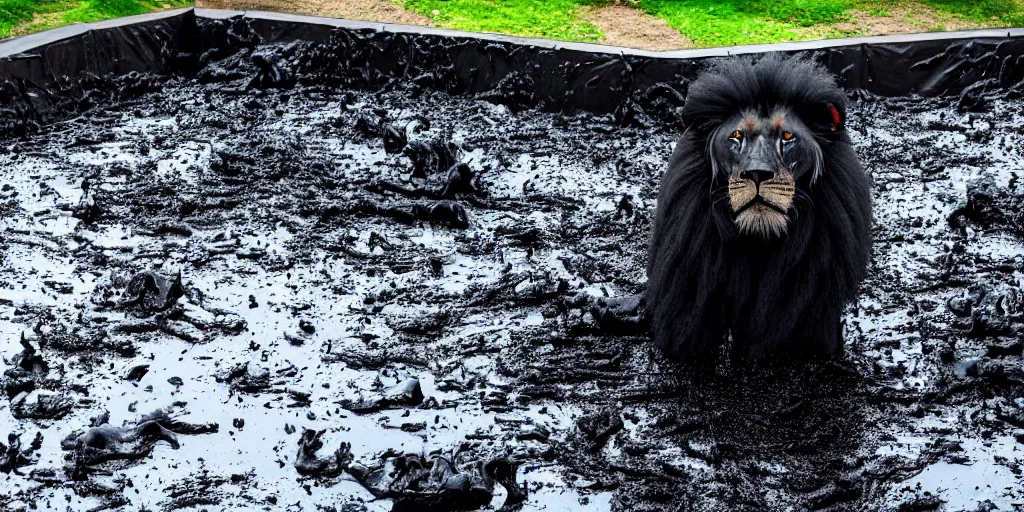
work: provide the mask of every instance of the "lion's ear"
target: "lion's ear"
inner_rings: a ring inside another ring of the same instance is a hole
[[[845,117],[845,113],[842,106],[831,103],[820,103],[809,107],[808,109],[804,110],[805,120],[813,131],[818,132],[838,132],[844,128]]]
[[[828,103],[825,108],[829,116],[830,126],[833,132],[838,130],[842,127],[844,119],[842,115],[835,105]]]

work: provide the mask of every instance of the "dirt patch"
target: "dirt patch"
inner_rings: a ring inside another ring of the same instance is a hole
[[[54,13],[38,13],[34,15],[32,19],[12,28],[10,35],[12,37],[20,36],[59,26],[62,12]]]
[[[600,43],[656,51],[683,49],[696,47],[691,40],[667,25],[665,21],[635,8],[619,4],[585,9],[580,12],[583,19],[599,28],[605,34]]]
[[[857,35],[877,35],[911,33],[941,30],[950,31],[982,28],[986,24],[967,21],[950,14],[940,12],[929,6],[915,2],[911,2],[882,12],[873,14],[867,11],[854,9],[847,11],[853,18],[849,21],[834,24],[830,27],[842,34]]]
[[[407,10],[391,0],[305,0],[301,1],[283,0],[197,0],[196,7],[223,9],[249,9],[343,18],[355,20],[361,20],[412,25],[432,26],[432,19]]]

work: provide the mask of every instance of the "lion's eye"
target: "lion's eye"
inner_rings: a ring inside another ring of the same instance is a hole
[[[783,141],[786,142],[791,142],[795,140],[795,136],[790,132],[783,132],[782,137]]]
[[[739,130],[735,130],[730,136],[730,139],[737,141],[743,140],[742,139],[743,135]]]

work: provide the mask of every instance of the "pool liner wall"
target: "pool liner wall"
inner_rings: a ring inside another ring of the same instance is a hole
[[[349,74],[346,84],[374,89],[393,81],[412,80],[421,85],[455,94],[479,94],[482,98],[516,107],[563,111],[585,111],[628,118],[640,110],[669,123],[685,97],[687,83],[701,71],[708,60],[733,55],[779,52],[806,55],[823,63],[838,77],[842,86],[882,95],[956,95],[964,92],[1020,88],[1024,75],[1024,28],[890,36],[662,52],[395,25],[273,13],[193,9],[180,9],[82,25],[73,25],[0,43],[0,78],[3,82],[0,106],[25,114],[26,109],[43,120],[85,80],[136,72],[193,74],[203,54],[213,51],[230,52],[243,45],[305,42],[319,48],[319,59],[308,59],[304,72],[314,71],[322,78]]]
[[[174,399],[198,426],[219,422],[220,434],[182,440],[182,449],[97,473],[95,483],[137,481],[99,503],[126,498],[176,509],[204,498],[241,510],[275,503],[332,504],[357,495],[351,474],[329,482],[303,475],[344,441],[358,460],[369,463],[382,450],[418,451],[402,427],[430,432],[429,449],[477,445],[470,460],[509,451],[552,472],[549,480],[528,480],[535,505],[557,495],[583,510],[614,499],[622,510],[674,508],[721,510],[782,508],[927,509],[974,497],[944,483],[972,474],[1016,495],[1021,397],[1019,256],[1013,205],[1018,204],[1021,100],[995,100],[979,115],[957,116],[951,98],[853,96],[850,131],[874,181],[878,220],[875,270],[850,321],[851,362],[809,379],[745,378],[702,389],[674,384],[645,341],[586,318],[606,311],[579,304],[575,282],[630,293],[642,287],[645,234],[674,131],[658,126],[613,130],[608,119],[508,112],[474,98],[569,110],[581,99],[611,98],[601,112],[670,108],[685,95],[688,73],[725,54],[761,52],[769,47],[655,53],[346,21],[202,10],[167,13],[105,35],[123,46],[98,52],[94,27],[72,27],[54,40],[79,66],[68,72],[40,37],[3,46],[38,74],[8,80],[22,104],[95,110],[24,140],[0,144],[5,173],[0,203],[13,229],[0,243],[12,289],[42,290],[57,306],[17,291],[5,304],[12,351],[21,331],[56,368],[36,383],[75,411],[67,419],[35,421],[49,403],[10,400],[27,419],[5,423],[27,441],[36,429],[48,438],[38,469],[45,486],[13,476],[11,488],[83,511],[98,504],[80,494],[83,457],[56,446],[53,431],[73,432],[104,408],[138,425],[132,402],[162,406]],[[359,123],[377,118],[398,127],[417,112],[435,124],[411,142],[470,142],[480,187],[451,203],[374,186],[397,183],[421,193],[447,181],[443,164],[424,183],[405,179],[414,160],[386,150],[383,133],[364,132]],[[138,322],[132,299],[113,305],[124,280],[151,270],[184,271],[187,306],[215,305],[227,320],[200,332]],[[383,403],[376,386],[407,368],[427,385],[424,408],[359,414]],[[814,54],[866,84],[863,47],[811,41],[782,48]],[[259,53],[293,68],[305,86],[296,91],[247,90]],[[467,204],[470,229],[421,224],[413,212],[424,204]],[[325,433],[323,451],[296,465],[280,464],[299,436],[289,426]],[[934,84],[974,73],[964,65],[936,72],[946,55],[918,68]],[[269,388],[257,382],[277,368],[293,374]],[[245,314],[252,333],[222,337]],[[583,97],[556,82],[564,75],[583,82]],[[997,89],[999,76],[984,75],[970,86]],[[436,285],[462,285],[466,292],[438,293]],[[414,94],[428,87],[459,95]],[[900,36],[871,43],[912,44]],[[158,91],[136,99],[127,89]],[[1009,88],[1016,58],[1006,66]]]

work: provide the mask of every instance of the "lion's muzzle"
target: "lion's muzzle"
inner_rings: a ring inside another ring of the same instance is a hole
[[[741,233],[759,235],[766,238],[785,234],[789,220],[788,211],[792,205],[795,192],[795,181],[789,172],[775,173],[760,171],[749,171],[729,180],[729,196],[735,221]]]

